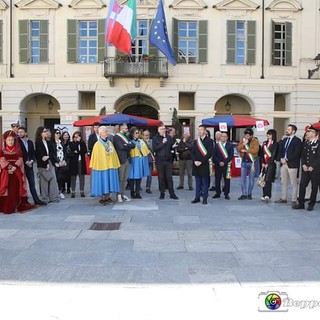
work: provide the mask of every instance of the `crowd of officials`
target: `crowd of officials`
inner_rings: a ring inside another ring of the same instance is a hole
[[[129,129],[126,124],[115,126],[112,134],[108,127],[95,124],[86,144],[80,131],[75,131],[70,138],[69,132],[56,129],[52,132],[44,127],[39,127],[36,132],[34,144],[29,138],[26,128],[14,122],[10,129],[3,134],[2,145],[0,153],[0,212],[5,213],[23,212],[65,199],[65,194],[70,194],[70,198],[75,198],[78,184],[80,197],[85,197],[85,175],[90,172],[90,196],[99,197],[99,203],[104,206],[116,201],[120,203],[142,198],[142,179],[146,177],[146,193],[151,194],[152,173],[156,170],[161,201],[168,190],[170,199],[178,200],[173,183],[173,163],[178,153],[180,176],[178,190],[184,188],[184,179],[186,173],[188,189],[193,191],[193,175],[195,179],[195,198],[190,202],[208,204],[209,191],[215,191],[212,198],[219,199],[223,193],[225,200],[230,200],[230,183],[232,176],[232,162],[235,150],[234,144],[229,141],[228,132],[216,132],[213,140],[208,130],[202,124],[198,129],[198,137],[193,141],[188,133],[184,133],[180,139],[176,139],[175,129],[160,126],[157,133],[151,139],[149,130],[139,130],[136,126]],[[305,198],[309,199],[307,210],[312,211],[316,203],[320,180],[320,147],[317,130],[313,126],[308,127],[302,140],[296,136],[297,126],[290,124],[281,140],[277,140],[277,133],[273,128],[267,131],[265,140],[261,145],[250,127],[245,129],[243,137],[236,147],[241,159],[241,194],[238,200],[251,200],[256,177],[262,190],[261,201],[269,202],[272,196],[272,187],[279,166],[282,189],[281,196],[274,202],[285,204],[288,200],[288,186],[291,185],[291,204],[293,209],[305,209]],[[34,203],[28,203],[27,181]],[[213,185],[210,189],[211,176],[215,176]],[[37,179],[35,179],[34,165],[37,165]],[[38,196],[36,185],[39,180]],[[131,194],[125,194],[128,189]]]

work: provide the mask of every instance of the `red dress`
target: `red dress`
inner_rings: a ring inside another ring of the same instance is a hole
[[[26,183],[26,179],[24,171],[24,165],[22,157],[22,153],[20,149],[16,148],[10,152],[7,146],[2,150],[0,150],[0,212],[5,214],[9,214],[17,212],[21,213],[35,208],[35,206],[28,203],[27,187]],[[16,166],[16,170],[11,174],[8,172],[12,166]]]

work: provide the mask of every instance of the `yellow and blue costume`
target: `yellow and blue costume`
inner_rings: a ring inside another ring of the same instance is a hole
[[[131,161],[130,159],[129,179],[140,179],[144,177],[146,177],[150,175],[149,163],[148,159],[148,155],[150,151],[147,145],[143,140],[139,139],[135,140],[131,140],[135,143],[135,148],[130,151],[130,155]]]
[[[99,196],[110,193],[116,193],[120,191],[118,169],[120,167],[120,163],[115,149],[111,141],[105,141],[100,138],[94,145],[91,155],[90,164],[92,180],[91,183],[91,196]]]

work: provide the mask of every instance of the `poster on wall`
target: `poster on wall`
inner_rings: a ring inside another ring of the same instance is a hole
[[[241,164],[242,160],[240,157],[236,157],[235,160],[235,167],[237,168],[241,168]]]
[[[68,134],[71,134],[73,130],[72,131],[73,126],[69,124],[54,124],[54,129],[57,129],[61,131],[61,132],[65,132],[66,131],[70,133]]]
[[[265,130],[264,121],[262,121],[258,120],[257,122],[256,120],[256,125],[257,131],[263,131]]]

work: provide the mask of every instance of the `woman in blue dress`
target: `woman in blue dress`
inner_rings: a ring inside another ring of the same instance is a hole
[[[139,139],[139,131],[136,127],[132,127],[130,131],[129,138],[135,144],[135,148],[130,150],[130,157],[129,180],[129,185],[131,193],[131,198],[142,199],[140,192],[141,188],[141,181],[143,177],[147,177],[149,174],[149,164],[148,159],[149,149],[146,143],[141,139]]]

